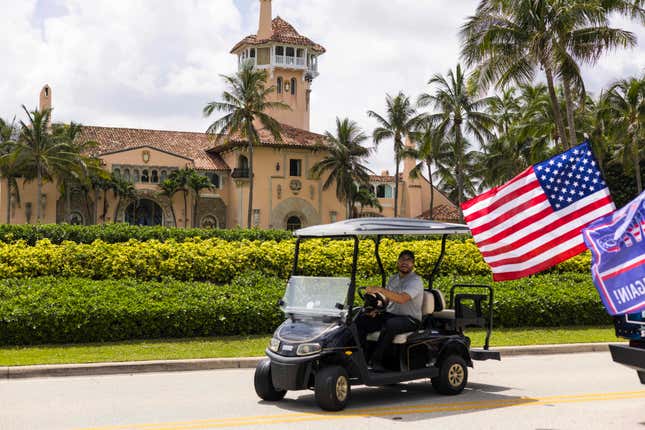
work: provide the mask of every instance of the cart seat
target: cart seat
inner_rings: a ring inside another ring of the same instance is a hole
[[[448,309],[443,295],[440,290],[434,290],[438,299],[441,301],[440,306],[437,306],[437,308],[442,309],[432,313],[433,318],[440,319],[455,319],[455,309]]]
[[[435,312],[435,296],[429,291],[424,291],[423,301],[422,308],[422,319],[425,320],[427,316],[431,315],[433,316],[438,312]],[[393,344],[405,344],[409,336],[415,333],[421,333],[425,330],[419,330],[417,331],[412,331],[399,334],[395,336],[393,340]],[[371,341],[378,341],[380,331],[375,331],[377,332],[372,332],[367,335],[366,340]],[[442,301],[444,296],[439,296]],[[453,319],[454,317],[454,310],[453,312]]]

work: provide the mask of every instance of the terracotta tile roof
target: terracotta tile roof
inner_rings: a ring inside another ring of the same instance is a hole
[[[297,128],[284,124],[280,124],[282,128],[282,142],[277,142],[271,133],[267,130],[263,128],[258,130],[261,146],[289,147],[311,149],[320,149],[325,147],[325,136]],[[219,152],[230,148],[248,144],[247,140],[239,134],[222,138],[219,142],[212,146],[211,152]]]
[[[83,126],[78,139],[87,141],[92,140],[98,142],[98,146],[91,151],[90,155],[94,156],[147,146],[193,160],[196,169],[203,170],[231,170],[219,155],[206,151],[213,146],[213,137],[203,133],[123,128],[92,126]]]
[[[314,42],[308,38],[299,34],[293,26],[278,16],[272,20],[272,27],[273,35],[268,39],[262,39],[258,40],[256,35],[250,35],[246,37],[239,42],[232,48],[231,53],[235,53],[240,48],[245,45],[256,45],[265,44],[271,42],[279,42],[292,45],[309,47],[314,51],[320,54],[324,53],[326,51],[324,47]]]
[[[445,205],[438,205],[433,208],[433,220],[438,221],[442,221],[459,222],[459,212],[455,206]],[[430,219],[430,209],[424,211],[421,215],[417,216],[417,218],[424,219]]]

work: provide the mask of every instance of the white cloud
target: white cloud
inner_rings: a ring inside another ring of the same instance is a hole
[[[89,124],[184,130],[204,130],[212,120],[202,118],[200,112],[206,102],[219,98],[222,90],[221,75],[235,72],[235,59],[228,51],[239,39],[257,30],[258,4],[256,0],[24,0],[20,1],[0,0],[2,31],[0,35],[0,117],[20,116],[19,106],[36,107],[39,90],[46,83],[52,85],[56,120]],[[422,92],[428,90],[426,83],[433,74],[446,72],[457,64],[459,49],[458,28],[475,9],[477,0],[342,0],[274,0],[273,12],[291,23],[304,35],[324,45],[328,50],[319,63],[320,77],[313,82],[312,105],[312,130],[320,132],[333,129],[336,116],[347,116],[357,121],[369,134],[375,124],[365,115],[368,108],[383,114],[386,93],[394,94],[401,89],[414,100]],[[595,92],[615,79],[642,72],[645,67],[643,48],[628,51],[621,50],[604,57],[595,67],[583,69],[590,90]],[[391,144],[385,143],[369,164],[377,172],[383,169],[393,170]],[[635,31],[644,44],[645,31],[641,25],[617,19],[615,25]]]

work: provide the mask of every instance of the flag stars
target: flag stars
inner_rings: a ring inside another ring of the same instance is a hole
[[[549,162],[550,165],[554,165],[555,163],[555,162],[552,158]]]
[[[546,178],[546,175],[542,175],[541,178],[541,180],[544,180],[542,181],[546,180],[547,176]]]

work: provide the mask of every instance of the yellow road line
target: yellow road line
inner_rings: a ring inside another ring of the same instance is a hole
[[[569,395],[549,396],[536,398],[526,397],[518,397],[503,399],[472,401],[449,403],[435,403],[417,405],[388,407],[379,407],[360,409],[352,409],[342,412],[295,413],[215,419],[208,419],[177,422],[126,425],[99,427],[83,430],[180,430],[251,426],[252,425],[284,424],[307,421],[316,421],[357,418],[362,417],[420,414],[489,409],[522,406],[535,406],[551,404],[558,404],[645,398],[645,390],[637,391],[606,393],[594,393],[578,395]]]

